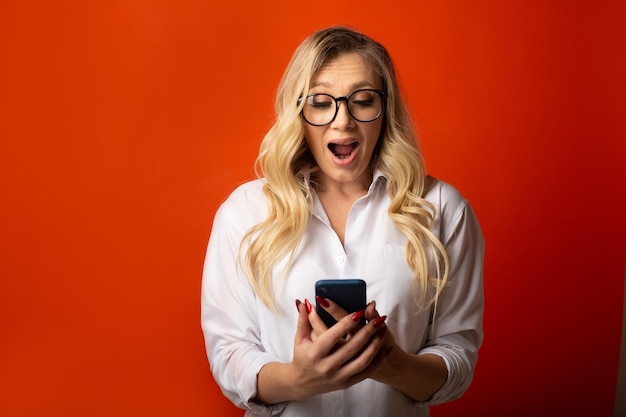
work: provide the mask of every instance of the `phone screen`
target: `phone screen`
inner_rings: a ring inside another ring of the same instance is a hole
[[[353,313],[365,309],[366,305],[366,282],[360,279],[331,279],[327,280],[320,280],[316,282],[315,288],[316,296],[331,299],[349,313]],[[316,305],[316,311],[329,328],[336,323],[336,320],[319,305]],[[362,318],[362,324],[365,325],[365,318]]]

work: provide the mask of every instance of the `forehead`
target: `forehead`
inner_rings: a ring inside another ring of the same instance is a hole
[[[348,89],[360,87],[382,88],[382,81],[372,66],[359,54],[354,51],[349,53],[343,53],[323,64],[321,68],[313,75],[311,82],[311,88],[319,87],[338,88],[348,88]]]

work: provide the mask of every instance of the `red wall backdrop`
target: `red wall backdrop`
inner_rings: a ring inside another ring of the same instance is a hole
[[[230,190],[253,175],[252,166],[260,140],[272,121],[274,90],[294,48],[313,30],[332,24],[352,24],[380,40],[393,54],[420,133],[430,172],[456,185],[473,202],[486,236],[486,338],[472,387],[461,401],[433,408],[433,416],[612,415],[619,351],[626,242],[626,81],[626,4],[622,1],[381,1],[255,2],[184,0],[49,1],[11,0],[0,2],[0,416],[239,416],[243,413],[224,400],[209,373],[199,322],[199,296],[202,262],[214,212]]]

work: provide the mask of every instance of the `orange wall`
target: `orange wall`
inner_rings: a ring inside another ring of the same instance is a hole
[[[379,1],[302,3],[283,0],[270,3],[190,0],[121,0],[104,2],[15,0],[0,5],[0,416],[241,416],[222,396],[210,376],[199,323],[199,290],[203,257],[215,209],[231,189],[253,175],[252,166],[259,142],[272,120],[274,90],[294,48],[309,32],[332,23],[354,24],[384,43],[395,58],[421,136],[430,172],[456,185],[474,204],[486,235],[486,338],[473,385],[463,400],[433,409],[433,416],[612,415],[619,351],[626,238],[626,117],[626,29],[626,3],[618,1]]]

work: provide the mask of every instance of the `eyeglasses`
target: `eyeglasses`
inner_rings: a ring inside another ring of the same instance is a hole
[[[383,112],[385,91],[370,89],[360,89],[352,92],[347,96],[336,98],[328,94],[314,94],[306,96],[302,114],[305,121],[309,124],[315,126],[324,126],[329,124],[334,121],[337,115],[340,101],[345,101],[349,115],[355,120],[361,122],[370,122],[379,118]],[[298,104],[303,100],[300,97]]]

